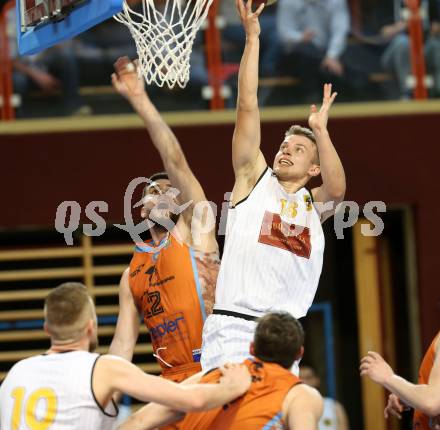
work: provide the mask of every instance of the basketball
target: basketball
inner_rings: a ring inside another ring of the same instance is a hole
[[[114,67],[116,71],[118,74],[125,73],[130,73],[134,71],[135,70],[135,66],[133,64],[127,56],[119,58],[116,62],[115,61]]]

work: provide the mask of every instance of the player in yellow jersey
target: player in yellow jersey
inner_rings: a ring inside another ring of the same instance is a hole
[[[176,137],[161,117],[146,93],[143,80],[136,72],[136,65],[125,56],[115,63],[116,73],[112,75],[112,81],[116,90],[129,101],[144,122],[153,144],[161,156],[166,172],[153,175],[144,190],[144,204],[141,212],[144,219],[153,220],[156,224],[150,229],[152,240],[137,244],[130,266],[124,273],[121,280],[119,298],[120,309],[115,335],[109,351],[131,361],[139,330],[139,315],[140,313],[151,335],[154,353],[162,368],[162,376],[178,382],[200,371],[200,360],[203,322],[212,311],[219,264],[219,256],[214,227],[207,233],[202,230],[201,224],[196,221],[196,208],[204,207],[204,215],[212,215],[212,210],[201,186],[191,170]],[[173,207],[192,202],[180,215],[173,213]],[[170,191],[171,187],[180,191],[176,198]]]

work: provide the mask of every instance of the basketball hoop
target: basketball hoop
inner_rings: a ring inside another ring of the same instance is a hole
[[[166,83],[170,89],[177,85],[183,88],[188,84],[190,69],[190,57],[196,34],[207,15],[210,6],[213,0],[142,0],[142,13],[133,10],[124,0],[122,12],[116,15],[115,19],[128,27],[135,41],[139,60],[139,68],[148,84],[154,83],[160,87]]]

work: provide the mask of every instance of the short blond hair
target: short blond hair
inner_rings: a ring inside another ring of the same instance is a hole
[[[299,125],[293,125],[286,131],[285,136],[288,137],[294,135],[300,135],[306,137],[316,144],[316,139],[314,133],[309,128],[303,127]]]
[[[303,127],[299,125],[293,125],[286,131],[285,136],[286,138],[290,136],[297,135],[302,136],[307,138],[315,144],[316,153],[316,157],[314,161],[315,164],[320,165],[319,154],[319,152],[317,146],[316,138],[312,130],[308,129],[310,128]]]
[[[51,336],[54,340],[62,342],[65,341],[77,340],[83,334],[89,320],[95,318],[95,314],[94,305],[86,288],[82,283],[70,282],[62,284],[50,292],[45,301],[44,311],[47,328]]]

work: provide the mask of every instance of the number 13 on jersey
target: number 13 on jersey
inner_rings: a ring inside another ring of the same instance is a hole
[[[49,430],[55,420],[57,409],[57,399],[56,394],[52,388],[41,388],[34,391],[28,396],[26,396],[26,390],[22,387],[18,387],[13,390],[11,395],[14,400],[14,404],[12,412],[11,425],[11,430],[21,430],[25,428],[31,430]],[[27,426],[23,428],[23,418]]]

